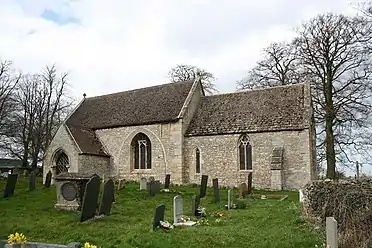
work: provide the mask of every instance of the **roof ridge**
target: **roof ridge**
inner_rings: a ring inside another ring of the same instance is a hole
[[[208,98],[221,96],[237,94],[246,94],[251,92],[264,91],[276,89],[281,88],[298,87],[301,85],[305,85],[308,84],[304,82],[302,83],[292,84],[273,86],[271,87],[259,88],[248,90],[235,91],[235,92],[220,93],[216,94],[203,96],[204,98]]]
[[[84,100],[96,99],[97,98],[109,96],[114,95],[119,95],[125,93],[133,92],[142,90],[149,89],[159,88],[172,85],[183,83],[192,83],[194,82],[190,80],[188,81],[173,82],[161,84],[144,87],[121,91],[119,92],[115,92],[101,95],[89,97],[86,97]]]

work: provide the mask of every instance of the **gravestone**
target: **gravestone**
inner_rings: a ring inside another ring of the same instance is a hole
[[[150,176],[148,182],[154,182],[155,180],[156,179],[152,176]]]
[[[160,181],[158,180],[156,181],[149,181],[151,182],[147,183],[148,193],[149,191],[149,196],[152,197],[156,195],[156,194],[160,192]]]
[[[246,183],[242,183],[241,185],[240,183],[239,190],[239,198],[245,198],[245,197],[248,193],[248,187]]]
[[[216,178],[212,180],[213,184],[214,200],[215,203],[220,202],[220,194],[218,182],[218,178]]]
[[[114,187],[115,189],[114,183],[112,179],[109,179],[104,185],[104,187],[99,210],[99,215],[106,215],[106,216],[110,214],[112,204],[114,201]]]
[[[141,178],[140,181],[140,190],[146,190],[147,188],[147,179],[145,178]]]
[[[248,176],[248,181],[247,190],[247,194],[251,194],[252,192],[252,172],[250,172]]]
[[[200,194],[200,198],[202,198],[206,196],[207,186],[208,179],[208,175],[202,175],[201,181]]]
[[[118,181],[118,185],[117,189],[118,191],[124,189],[125,187],[126,180],[124,179],[119,179]]]
[[[85,187],[85,191],[81,210],[81,215],[80,222],[83,222],[94,217],[96,213],[97,207],[98,198],[100,189],[100,185],[101,181],[99,177],[95,175],[95,176],[91,177]]]
[[[6,185],[4,191],[4,198],[7,198],[13,196],[14,193],[17,180],[18,174],[9,174],[8,176]]]
[[[233,194],[232,189],[229,189],[228,192],[228,209],[231,209],[233,204]]]
[[[196,222],[190,220],[185,222],[182,221],[183,213],[183,200],[181,196],[178,195],[174,197],[173,202],[174,220],[174,226],[192,226],[196,224]]]
[[[45,182],[44,187],[49,188],[51,185],[52,173],[49,169],[49,172],[47,173]]]
[[[159,205],[159,206],[155,208],[153,224],[153,230],[154,230],[160,226],[160,221],[164,221],[165,207],[165,206],[166,205],[163,204]]]
[[[34,171],[32,171],[29,175],[28,181],[29,181],[28,185],[29,187],[29,191],[31,191],[35,190],[36,186],[36,175]]]
[[[303,190],[301,189],[299,189],[299,201],[300,203],[304,201],[304,197]]]
[[[326,244],[329,245],[330,248],[338,248],[338,247],[337,222],[333,217],[326,217]]]
[[[191,207],[192,211],[191,209],[192,212],[192,216],[197,216],[197,210],[199,206],[200,202],[200,197],[196,195],[193,195],[192,200],[192,209]]]
[[[169,189],[170,183],[170,176],[172,175],[168,174],[167,173],[165,180],[165,184],[164,188],[167,189]]]
[[[174,219],[174,223],[179,223],[181,220],[183,213],[183,200],[181,196],[177,195],[173,198],[173,205]]]

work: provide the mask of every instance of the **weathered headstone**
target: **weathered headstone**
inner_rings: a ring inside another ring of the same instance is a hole
[[[207,186],[208,179],[208,175],[202,175],[201,182],[200,193],[199,197],[202,198],[206,196]]]
[[[14,193],[17,180],[18,174],[9,174],[7,178],[7,182],[4,191],[4,198],[6,198],[11,197]]]
[[[45,179],[44,187],[49,188],[51,185],[52,173],[49,169],[49,171],[46,176],[46,181]]]
[[[328,244],[330,248],[338,248],[338,247],[337,222],[333,217],[326,217],[326,236],[327,246]]]
[[[212,180],[213,184],[214,200],[215,203],[220,202],[220,194],[218,182],[218,178],[216,178]]]
[[[32,171],[29,175],[28,181],[29,191],[31,191],[35,190],[36,186],[36,175],[34,171]]]
[[[124,179],[119,179],[118,181],[118,185],[117,189],[118,191],[124,189],[125,187],[126,180]]]
[[[156,194],[160,192],[160,181],[158,180],[156,181],[151,181],[147,183],[148,193],[149,191],[149,196],[152,197],[156,195]]]
[[[164,189],[165,187],[165,189],[169,189],[170,183],[170,177],[171,175],[170,174],[166,174],[165,183]]]
[[[154,182],[155,180],[156,179],[152,176],[150,176],[148,182]]]
[[[304,201],[304,197],[303,190],[301,189],[299,189],[299,201],[300,203]]]
[[[228,192],[228,209],[231,209],[233,204],[233,194],[232,189],[229,189]]]
[[[164,221],[165,207],[165,205],[163,204],[156,207],[154,214],[153,226],[153,230],[154,230],[158,227],[160,226],[160,221]]]
[[[94,175],[96,176],[91,177],[86,185],[81,211],[81,215],[80,222],[83,222],[94,217],[96,213],[97,208],[98,196],[99,198],[100,184],[101,182],[98,176]]]
[[[141,178],[140,181],[140,190],[146,190],[147,188],[147,179],[145,178]]]
[[[248,175],[248,181],[247,190],[247,194],[251,194],[252,192],[252,173],[251,171]]]
[[[245,198],[245,197],[248,193],[248,187],[246,183],[243,183],[239,185],[239,198]]]
[[[110,214],[112,204],[114,200],[114,187],[115,189],[114,183],[112,179],[109,179],[104,185],[104,187],[99,210],[99,215],[106,215],[106,216]]]
[[[200,202],[200,197],[196,195],[193,195],[192,200],[192,209],[191,207],[192,211],[191,209],[192,212],[192,216],[197,216],[197,210],[199,206]]]
[[[174,219],[174,223],[179,223],[181,220],[183,213],[183,200],[181,196],[177,195],[173,198],[173,205]]]

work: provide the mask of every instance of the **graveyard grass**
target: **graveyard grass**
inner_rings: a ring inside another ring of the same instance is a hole
[[[20,178],[17,183],[15,195],[7,199],[0,198],[0,240],[6,240],[9,234],[17,232],[23,233],[29,241],[63,244],[74,242],[89,242],[103,248],[114,247],[147,247],[156,248],[179,247],[244,247],[297,248],[314,247],[323,243],[324,237],[322,229],[316,230],[300,217],[297,192],[277,192],[269,194],[289,194],[289,198],[281,202],[276,199],[248,199],[246,209],[225,211],[223,205],[227,203],[227,189],[221,189],[221,204],[212,203],[213,195],[213,188],[208,188],[206,198],[201,200],[201,205],[206,207],[208,215],[221,211],[227,215],[222,217],[223,223],[214,223],[215,218],[208,216],[210,226],[201,226],[152,231],[152,225],[154,210],[159,204],[165,203],[165,220],[173,223],[173,197],[178,194],[161,192],[151,199],[146,191],[139,191],[139,183],[127,183],[126,188],[116,192],[116,203],[113,204],[110,216],[84,223],[79,223],[80,213],[59,211],[54,208],[56,200],[56,187],[42,189],[42,181],[38,177],[37,190],[28,193],[26,179]],[[192,195],[199,193],[199,188],[176,186],[171,185],[171,189],[175,190],[183,197],[184,209],[184,214],[190,216]],[[5,187],[5,180],[0,180],[0,191]],[[238,196],[238,189],[234,189],[234,195]],[[260,190],[253,193],[265,193]]]

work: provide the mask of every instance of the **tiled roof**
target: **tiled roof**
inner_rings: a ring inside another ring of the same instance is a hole
[[[94,130],[124,126],[142,125],[167,122],[176,121],[192,86],[193,82],[181,82],[179,83],[171,83],[106,95],[88,98],[86,98],[66,122],[67,125],[83,153],[105,155],[103,147],[101,143],[96,136]]]
[[[245,91],[233,93],[208,96],[203,97],[196,113],[192,120],[186,133],[187,136],[200,135],[227,134],[232,133],[253,132],[274,131],[285,130],[302,129],[306,127],[307,123],[304,101],[304,84],[296,84],[298,85],[281,86],[264,89]]]

